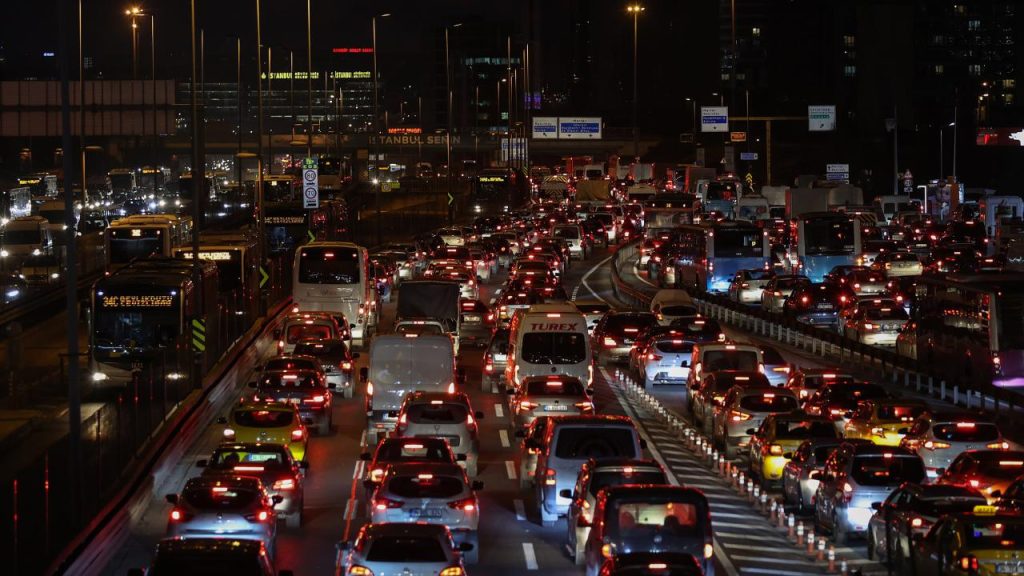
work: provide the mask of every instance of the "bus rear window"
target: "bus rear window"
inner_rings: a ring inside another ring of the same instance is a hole
[[[356,249],[340,247],[326,248],[316,247],[312,248],[308,247],[301,250],[301,257],[299,265],[299,279],[300,283],[319,284],[358,284],[361,280],[359,253]]]
[[[535,364],[576,364],[586,359],[586,333],[568,332],[533,332],[524,334],[521,355],[523,360],[528,363]]]
[[[763,256],[764,236],[759,230],[734,230],[718,228],[714,233],[714,257],[758,257]]]
[[[757,371],[759,361],[757,353],[752,351],[732,350],[712,350],[704,353],[702,359],[704,371],[708,373],[723,370],[743,371],[750,372]]]

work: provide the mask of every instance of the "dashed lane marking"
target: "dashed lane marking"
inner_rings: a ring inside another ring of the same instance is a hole
[[[526,519],[525,505],[523,499],[514,499],[513,502],[517,520],[520,521],[525,521]]]
[[[509,480],[517,480],[517,475],[515,465],[513,461],[505,461],[506,470]]]
[[[499,402],[494,404],[494,409],[496,418],[504,418],[504,413],[502,404]]]
[[[522,545],[524,557],[525,559],[526,569],[532,571],[538,570],[537,560],[533,544],[525,541]]]
[[[510,443],[508,433],[508,431],[504,429],[500,429],[498,432],[501,445],[504,448],[510,448]]]

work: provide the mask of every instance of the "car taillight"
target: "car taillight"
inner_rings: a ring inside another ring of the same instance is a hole
[[[394,509],[401,508],[405,504],[401,501],[393,500],[381,497],[374,500],[374,508],[377,510],[382,511],[390,509]]]
[[[178,508],[174,508],[170,513],[169,517],[171,522],[180,522],[189,520],[192,516],[184,511]]]
[[[468,498],[462,499],[451,502],[448,503],[448,507],[454,509],[466,512],[471,512],[477,510],[477,501],[473,496]]]
[[[844,482],[843,487],[843,496],[846,502],[848,503],[852,497],[853,493],[853,489],[852,485],[847,482]]]
[[[730,418],[733,422],[737,422],[746,421],[751,419],[751,415],[740,411],[732,410],[730,413]]]
[[[557,471],[551,468],[547,468],[545,471],[545,479],[544,484],[550,486],[555,486],[557,483],[556,475]]]
[[[940,441],[929,440],[923,443],[923,447],[929,450],[946,449],[950,448],[952,446],[948,443]]]
[[[368,381],[367,384],[366,392],[367,396],[368,396],[372,397],[374,393],[374,388],[372,382]]]
[[[291,435],[291,440],[303,440],[305,433],[302,428],[297,428],[292,430]]]
[[[783,449],[781,445],[776,444],[772,444],[769,448],[769,454],[773,456],[783,456]]]
[[[370,471],[370,477],[371,481],[378,483],[382,480],[384,472],[384,468],[376,468]]]
[[[588,411],[593,409],[593,404],[589,401],[582,401],[574,404],[575,407],[583,411]]]
[[[977,557],[971,554],[967,554],[960,557],[958,563],[960,568],[964,571],[971,573],[976,573],[979,568],[979,563]]]
[[[449,394],[454,394],[455,392],[455,384],[454,382],[450,382],[446,392]]]
[[[710,559],[713,555],[713,544],[709,543],[706,543],[703,548],[703,554],[705,559]]]
[[[910,524],[912,528],[920,528],[925,525],[923,524],[925,523],[923,519],[919,517],[913,517]]]
[[[493,361],[492,359],[488,358],[485,363],[484,370],[486,373],[490,374],[494,372],[494,368]]]
[[[465,573],[462,567],[456,566],[451,566],[443,569],[439,574],[439,576],[465,576]]]
[[[1008,450],[1009,446],[1008,442],[1002,441],[998,442],[991,443],[986,445],[986,448],[996,450]]]
[[[374,576],[374,573],[369,569],[365,567],[358,565],[354,565],[349,568],[347,575],[350,576]]]
[[[653,353],[649,353],[646,358],[650,361],[658,361],[662,360],[663,357],[659,355]]]
[[[271,518],[271,514],[266,510],[262,510],[257,513],[245,516],[246,520],[250,522],[266,522]]]
[[[234,430],[230,428],[225,428],[223,431],[223,435],[225,440],[229,440],[230,441],[235,439],[235,434],[236,434]]]
[[[283,340],[279,340],[277,344],[278,352],[280,353],[283,349],[285,345],[285,343]]]
[[[346,371],[346,372],[351,371],[352,367],[352,363],[349,361],[342,361],[340,365],[341,370]]]
[[[604,346],[607,347],[611,348],[617,346],[616,340],[610,337],[604,337],[603,342]]]
[[[272,490],[293,490],[295,487],[295,480],[291,478],[287,478],[276,481],[272,486]]]
[[[323,404],[326,400],[325,395],[318,394],[311,397],[311,398],[304,400],[304,403],[313,404]]]

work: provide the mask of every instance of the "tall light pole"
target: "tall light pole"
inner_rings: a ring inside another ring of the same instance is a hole
[[[264,118],[262,80],[262,47],[261,24],[261,0],[255,0],[256,30],[256,38],[257,72],[256,76],[257,98],[257,169],[256,202],[257,233],[259,261],[261,267],[266,257],[266,247],[264,205],[264,161],[263,150]],[[260,313],[264,313],[264,299],[260,297]]]
[[[126,11],[126,14],[130,16],[132,53],[132,79],[136,80],[138,76],[138,63],[137,52],[138,48],[137,31],[137,23],[136,18],[139,12],[139,8],[133,8]]]
[[[78,0],[78,40],[79,62],[79,135],[82,188],[82,200],[83,206],[88,204],[86,169],[86,161],[85,120],[85,92],[84,59],[83,18],[83,0]],[[65,148],[65,155],[71,152]]]
[[[376,236],[378,246],[382,242],[381,215],[381,193],[378,169],[379,164],[380,136],[378,116],[378,88],[379,82],[377,64],[376,22],[378,18],[390,17],[390,13],[384,13],[371,17],[372,42],[373,94],[373,104],[372,108],[373,114],[372,122],[374,143],[373,167],[374,167],[372,183],[375,188]]]
[[[645,7],[639,4],[634,4],[627,7],[627,12],[633,16],[633,134],[634,162],[639,163],[639,139],[638,116],[638,18],[641,12],[645,11]]]
[[[155,14],[135,6],[126,10],[126,15],[130,15],[132,19],[133,37],[136,33],[136,19],[139,17],[147,17],[150,19],[151,61],[151,74],[150,81],[152,97],[151,106],[153,131],[152,136],[151,162],[154,169],[157,165],[157,156],[156,152],[157,144],[157,119],[156,96],[155,41]],[[154,194],[156,182],[154,175]],[[137,46],[137,38],[135,38],[135,43]]]
[[[243,93],[241,71],[241,38],[239,35],[236,39],[236,97],[237,113],[236,126],[237,138],[236,161],[236,174],[239,193],[240,197],[243,190],[244,190],[242,168],[240,155],[242,151]]]
[[[450,45],[449,39],[450,29],[460,27],[462,23],[458,23],[445,27],[445,55],[446,77],[447,126],[446,139],[447,171],[448,223],[452,223],[454,215],[451,204],[453,196],[452,171],[453,173],[452,159],[453,105],[453,94],[451,82]]]
[[[311,0],[306,0],[307,16],[307,93],[308,97],[307,108],[307,157],[312,159],[312,145],[313,133],[312,110],[313,97],[312,80],[312,63],[311,40]]]

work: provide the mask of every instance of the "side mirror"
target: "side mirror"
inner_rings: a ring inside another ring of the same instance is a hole
[[[514,436],[518,438],[525,438],[526,434],[525,430],[521,429],[519,429],[514,432]]]
[[[257,388],[257,382],[253,381],[247,384],[248,387],[253,389]]]
[[[882,502],[872,502],[871,505],[871,509],[878,511],[882,509]]]
[[[327,387],[329,388],[327,389],[336,389],[337,387],[336,383],[328,383]]]
[[[484,488],[484,483],[481,481],[473,481],[471,484],[471,489],[475,491],[483,490]]]
[[[848,420],[852,418],[854,414],[854,412],[852,411],[848,411],[843,414],[843,417]]]
[[[937,477],[941,477],[945,473],[946,469],[942,467],[936,469],[936,473]]]
[[[484,419],[485,415],[482,411],[476,411],[474,415],[477,421]]]
[[[227,424],[228,422],[227,418],[225,417],[218,417],[216,421],[219,424]]]
[[[361,382],[366,382],[368,379],[368,368],[366,367],[361,367],[359,370],[359,378]]]
[[[270,498],[274,504],[278,504],[282,502],[283,502],[283,496],[278,494],[279,495],[274,495]]]
[[[362,355],[358,352],[354,352],[356,353],[351,353],[350,357],[354,360],[357,359],[359,359],[361,356]]]
[[[573,491],[570,489],[563,489],[559,491],[559,495],[560,497],[569,499],[573,498]]]
[[[469,542],[463,542],[458,544],[457,548],[459,552],[469,552],[474,549],[474,545]]]
[[[369,461],[372,459],[372,455],[368,452],[364,452],[359,455],[359,459],[363,461]]]
[[[208,465],[208,461],[205,459],[201,459],[197,461],[195,465],[200,468],[204,468]]]
[[[809,479],[821,481],[824,480],[825,475],[823,471],[814,470],[808,475]]]
[[[179,499],[177,494],[166,494],[165,496],[165,500],[169,503],[173,505],[175,505],[178,503]]]
[[[752,428],[748,428],[745,433],[751,435],[756,434],[756,429]]]
[[[595,392],[595,389],[592,387],[588,387],[586,390],[586,394],[589,396],[593,396]]]
[[[456,461],[460,462],[464,462],[467,461],[467,454],[463,453],[459,453],[461,454],[456,454],[455,457]]]
[[[687,360],[682,360],[681,365],[681,367],[689,367],[689,361]]]

